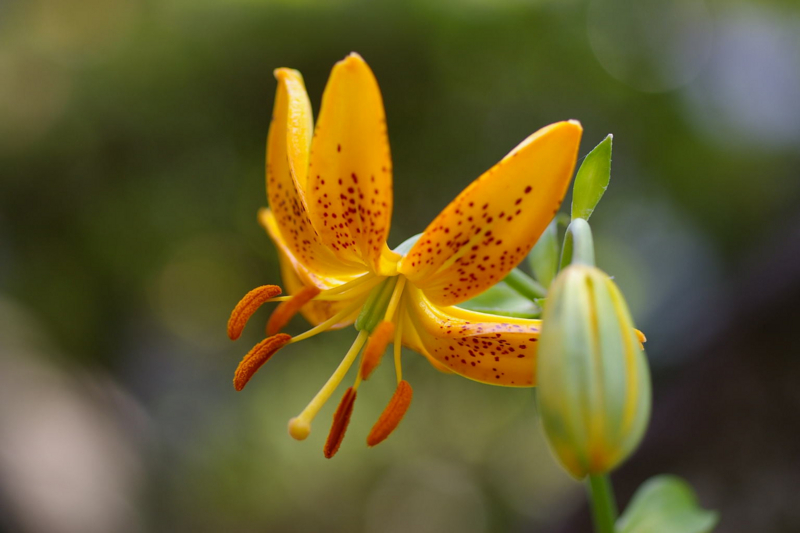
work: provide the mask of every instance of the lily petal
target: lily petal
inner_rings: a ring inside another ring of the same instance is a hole
[[[454,305],[477,295],[505,277],[528,253],[559,208],[574,170],[582,129],[576,120],[548,125],[527,138],[491,169],[472,183],[435,218],[401,262],[398,269],[436,305]]]
[[[269,209],[262,209],[259,213],[259,222],[264,226],[277,248],[282,277],[287,293],[291,295],[296,294],[305,287],[312,286],[325,290],[338,286],[350,280],[346,278],[337,278],[322,276],[308,271],[302,263],[293,255],[280,234],[275,216]],[[313,325],[317,325],[332,317],[351,304],[355,300],[339,300],[335,301],[313,300],[304,305],[300,311],[306,320]],[[358,314],[357,312],[341,322],[334,325],[330,329],[338,329],[353,324]]]
[[[267,144],[266,176],[268,200],[277,222],[278,230],[292,256],[307,269],[319,273],[329,273],[335,275],[347,275],[366,270],[358,265],[342,264],[323,244],[317,235],[308,215],[304,193],[307,177],[310,139],[312,128],[310,103],[300,73],[289,69],[277,69],[275,73],[278,83],[272,119]]]
[[[309,203],[311,219],[322,241],[341,261],[365,264],[372,272],[383,273],[381,258],[385,251],[392,211],[392,169],[383,102],[377,82],[371,70],[359,55],[352,54],[335,65],[324,92],[311,150],[307,195]]]
[[[402,315],[403,324],[402,335],[402,344],[412,350],[424,356],[433,367],[443,373],[453,373],[449,366],[446,366],[431,355],[426,348],[421,339],[420,336],[410,318],[409,310],[403,310]]]
[[[507,386],[528,387],[535,385],[535,361],[541,321],[497,316],[470,311],[456,307],[440,307],[435,305],[418,289],[411,287],[408,291],[408,303],[406,309],[418,339],[407,339],[422,344],[425,350],[423,354],[434,359],[443,366],[460,375],[484,383]]]

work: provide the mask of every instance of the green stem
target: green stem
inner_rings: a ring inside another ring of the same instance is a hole
[[[574,218],[567,229],[562,251],[561,264],[561,270],[573,263],[578,263],[593,266],[595,265],[593,238],[590,226],[586,220],[579,218]]]
[[[532,301],[546,296],[547,292],[546,288],[523,272],[515,267],[503,280],[507,285],[523,296]]]
[[[617,516],[617,509],[612,487],[608,475],[590,475],[588,478],[588,484],[592,508],[593,518],[596,533],[614,533]]]

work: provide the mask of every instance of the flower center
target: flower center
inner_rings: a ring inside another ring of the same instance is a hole
[[[385,279],[372,289],[363,306],[354,326],[360,331],[353,344],[337,368],[323,387],[300,414],[289,421],[289,434],[299,440],[304,440],[310,434],[311,422],[344,378],[364,345],[368,345],[362,356],[362,362],[353,386],[345,395],[335,416],[326,452],[331,451],[331,456],[337,450],[347,426],[342,420],[349,419],[355,394],[362,381],[367,379],[378,363],[390,341],[394,339],[396,366],[398,370],[401,350],[401,328],[395,325],[401,323],[397,316],[406,280],[404,276],[395,276]],[[334,438],[334,432],[342,434]],[[350,406],[343,409],[342,404]],[[398,382],[402,379],[398,374]]]
[[[294,439],[303,440],[310,434],[312,421],[334,392],[364,348],[354,385],[348,388],[334,415],[333,423],[324,450],[326,457],[332,457],[338,449],[348,425],[360,384],[367,380],[380,361],[390,342],[394,342],[394,355],[398,386],[392,399],[370,433],[368,443],[371,447],[386,438],[400,422],[410,403],[412,394],[410,384],[402,380],[401,353],[403,323],[405,319],[402,307],[406,278],[401,275],[385,277],[368,274],[333,289],[322,291],[314,287],[306,287],[290,297],[277,296],[281,290],[274,286],[264,286],[250,292],[233,311],[229,325],[229,334],[232,339],[238,338],[246,322],[262,303],[277,301],[281,302],[270,318],[267,328],[269,337],[257,345],[242,361],[237,369],[234,382],[236,389],[241,390],[260,367],[281,347],[311,337],[353,318],[358,313],[354,326],[359,332],[354,342],[332,375],[300,414],[289,421],[289,433]],[[293,337],[279,332],[303,306],[314,300],[330,301],[350,300],[349,304],[323,322],[303,333]]]
[[[356,330],[363,331],[372,332],[378,324],[385,316],[391,300],[395,292],[395,288],[398,281],[398,276],[394,276],[386,279],[380,284],[372,290],[364,305],[360,314],[355,323]]]

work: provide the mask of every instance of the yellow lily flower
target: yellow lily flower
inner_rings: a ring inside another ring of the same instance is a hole
[[[336,412],[324,453],[330,458],[340,446],[359,388],[378,364],[389,343],[393,343],[398,386],[394,396],[367,438],[371,447],[386,438],[399,423],[411,402],[412,388],[402,377],[400,354],[403,344],[426,357],[435,368],[489,384],[523,387],[535,386],[535,356],[541,321],[488,315],[455,307],[498,282],[524,258],[557,211],[573,174],[582,128],[577,121],[558,122],[532,134],[454,199],[417,239],[411,239],[393,251],[386,246],[392,211],[392,166],[382,97],[373,73],[361,57],[353,53],[335,65],[324,92],[315,130],[310,105],[300,72],[284,68],[275,70],[278,86],[267,144],[266,175],[269,209],[261,209],[259,219],[278,249],[283,279],[290,296],[278,296],[282,290],[273,284],[260,287],[247,294],[233,311],[228,326],[229,337],[237,339],[250,315],[264,302],[281,301],[268,321],[267,336],[244,357],[235,374],[234,387],[240,391],[254,374],[278,349],[325,331],[354,324],[359,332],[353,345],[325,385],[302,412],[289,423],[289,434],[300,441],[308,436],[313,418],[333,393],[365,345],[355,383],[346,392]],[[315,326],[294,338],[279,331],[298,311]]]

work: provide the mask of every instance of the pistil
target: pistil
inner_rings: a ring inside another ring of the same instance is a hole
[[[311,422],[322,407],[328,400],[350,368],[367,339],[368,333],[365,331],[360,331],[353,344],[340,364],[322,388],[315,396],[302,412],[298,416],[291,419],[289,423],[289,432],[292,437],[298,440],[304,440],[310,434],[311,426]]]

